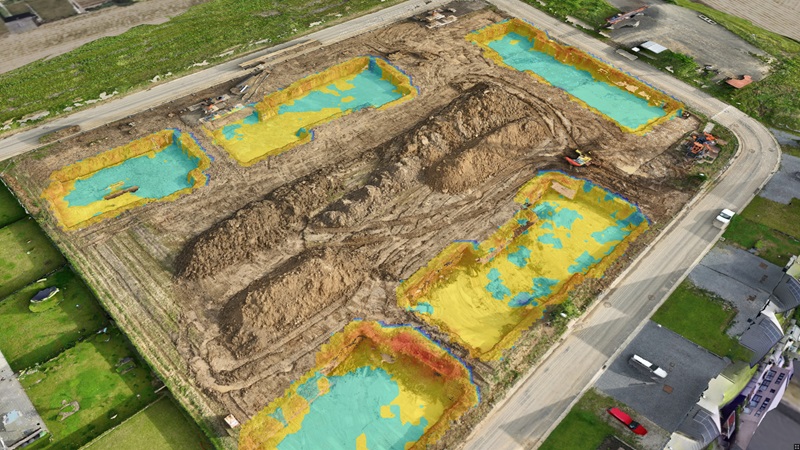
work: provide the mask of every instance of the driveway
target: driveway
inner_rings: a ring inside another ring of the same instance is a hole
[[[602,392],[628,405],[639,414],[644,416],[670,433],[674,432],[708,386],[708,381],[717,376],[728,363],[724,360],[677,334],[649,320],[642,330],[618,356],[594,385]],[[665,379],[653,380],[641,371],[629,364],[629,359],[634,353],[665,369],[669,373]]]
[[[713,293],[729,302],[738,309],[738,313],[727,333],[731,337],[741,335],[750,324],[747,320],[752,320],[763,308],[772,292],[784,274],[781,268],[750,253],[732,246],[720,243],[710,251],[692,271],[689,275],[689,279],[697,286]]]
[[[789,204],[793,198],[800,198],[800,158],[790,155],[784,153],[781,158],[781,167],[778,173],[776,173],[759,195],[767,199],[784,204]]]

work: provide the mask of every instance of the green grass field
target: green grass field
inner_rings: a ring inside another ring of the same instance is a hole
[[[50,117],[62,113],[65,107],[76,107],[75,103],[85,106],[85,101],[98,98],[102,92],[110,94],[116,90],[122,94],[149,84],[149,80],[158,75],[162,77],[171,72],[174,76],[201,69],[192,65],[206,61],[215,65],[237,55],[281,42],[308,31],[310,23],[343,20],[336,16],[352,16],[372,8],[389,6],[398,0],[253,0],[245,2],[237,0],[214,0],[193,7],[165,23],[157,25],[140,25],[118,36],[102,38],[50,59],[38,61],[0,75],[0,124],[12,118],[17,120],[28,114],[45,110],[50,111]]]
[[[800,200],[795,199],[788,205],[783,204],[757,196],[751,202],[742,212],[741,216],[751,221],[762,224],[768,227],[781,232],[791,237],[800,238]]]
[[[606,409],[612,407],[618,407],[632,415],[633,411],[625,405],[590,388],[574,406],[548,437],[539,449],[544,450],[595,450],[607,436],[614,435],[629,443],[634,443],[636,439],[632,432],[624,430],[622,423],[618,428],[609,424],[616,420],[606,413]]]
[[[139,365],[124,374],[120,373],[119,361],[127,357],[135,357],[135,353],[119,330],[110,328],[108,333],[96,335],[63,352],[57,357],[38,367],[38,371],[21,376],[20,380],[29,397],[51,432],[52,440],[45,448],[59,449],[78,448],[131,416],[156,398],[149,369]],[[69,403],[78,401],[79,411],[59,421],[59,412],[71,410]]]
[[[52,244],[33,219],[29,218],[20,220],[0,229],[0,283],[0,299],[5,297],[65,264],[65,259],[58,250]]]
[[[620,11],[609,4],[604,0],[571,0],[545,1],[546,5],[542,5],[535,0],[523,0],[523,1],[556,17],[563,19],[568,15],[575,17],[583,21],[592,26],[597,27],[605,23],[606,19],[616,14]]]
[[[95,332],[107,324],[105,313],[85,284],[70,269],[66,267],[50,276],[44,281],[31,284],[0,301],[0,321],[3,325],[0,329],[0,349],[14,371],[18,371],[46,361],[56,356],[63,350],[82,338]],[[30,299],[37,291],[52,286],[59,286],[65,299],[55,308],[39,313],[33,313],[28,308]]]
[[[696,287],[690,281],[684,281],[656,312],[651,319],[697,344],[720,356],[727,356],[733,360],[749,361],[751,352],[740,345],[737,341],[724,333],[736,315],[736,310],[731,307],[725,308],[726,303],[710,294]]]
[[[24,210],[4,184],[0,181],[0,227],[3,227],[12,223],[26,216],[26,214]]]
[[[800,240],[794,238],[767,226],[739,215],[733,217],[731,223],[724,233],[724,238],[728,241],[732,242],[745,249],[755,248],[759,251],[758,256],[783,268],[787,264],[790,256],[800,254]]]
[[[163,397],[134,416],[123,424],[90,443],[82,450],[181,450],[185,449],[200,450],[205,450],[213,448],[201,431],[180,409],[173,400],[168,397]]]

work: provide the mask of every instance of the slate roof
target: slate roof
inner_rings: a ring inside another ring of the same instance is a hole
[[[704,449],[710,443],[720,435],[719,423],[719,419],[698,405],[695,405],[679,426],[678,431],[687,436],[699,442]]]
[[[778,312],[784,312],[796,307],[800,306],[800,281],[789,275],[785,275],[773,292],[772,303],[775,305]]]
[[[740,343],[747,348],[754,352],[750,362],[751,367],[758,363],[784,335],[780,327],[773,318],[768,315],[763,314],[759,314],[752,325],[741,336]]]

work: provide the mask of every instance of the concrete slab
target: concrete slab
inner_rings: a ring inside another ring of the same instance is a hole
[[[722,359],[669,330],[649,321],[641,331],[610,365],[596,383],[596,387],[605,394],[629,405],[637,414],[642,415],[670,433],[674,432],[706,388],[710,379],[715,378],[728,363]],[[627,362],[634,353],[665,369],[669,373],[664,380],[653,380]]]
[[[738,311],[733,323],[725,332],[730,336],[740,336],[750,324],[747,319],[754,319],[763,308],[771,293],[753,288],[735,279],[720,273],[706,266],[701,263],[690,272],[689,278],[697,287],[713,293],[732,304]]]
[[[14,374],[1,352],[0,354],[0,437],[8,448],[13,448],[15,444],[38,431],[47,431],[43,421],[29,399],[26,393]]]
[[[779,203],[789,204],[792,199],[800,197],[800,158],[787,154],[783,154],[781,158],[781,164],[779,172],[776,173],[759,194],[760,196]]]

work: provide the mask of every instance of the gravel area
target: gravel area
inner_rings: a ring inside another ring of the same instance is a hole
[[[700,19],[697,12],[658,0],[645,0],[637,3],[651,5],[642,16],[637,16],[627,22],[632,25],[638,22],[637,27],[624,27],[613,31],[611,35],[614,41],[626,47],[636,46],[646,41],[652,40],[675,52],[691,55],[701,67],[709,64],[720,71],[719,77],[735,77],[745,74],[751,75],[754,80],[760,80],[769,72],[769,66],[751,54],[766,55],[763,51],[749,44],[720,25],[709,24]],[[609,0],[610,4],[624,11],[636,8],[630,0]]]
[[[642,415],[670,433],[674,432],[707,387],[709,380],[717,376],[728,363],[723,359],[716,356],[677,334],[650,321],[607,369],[597,382],[596,387],[605,394],[627,404],[635,411],[634,415]],[[629,364],[629,360],[634,353],[665,369],[669,373],[664,380],[654,380]]]
[[[759,195],[767,199],[784,204],[789,204],[792,199],[800,197],[800,158],[783,153],[781,160],[781,166],[779,171],[771,179]]]

